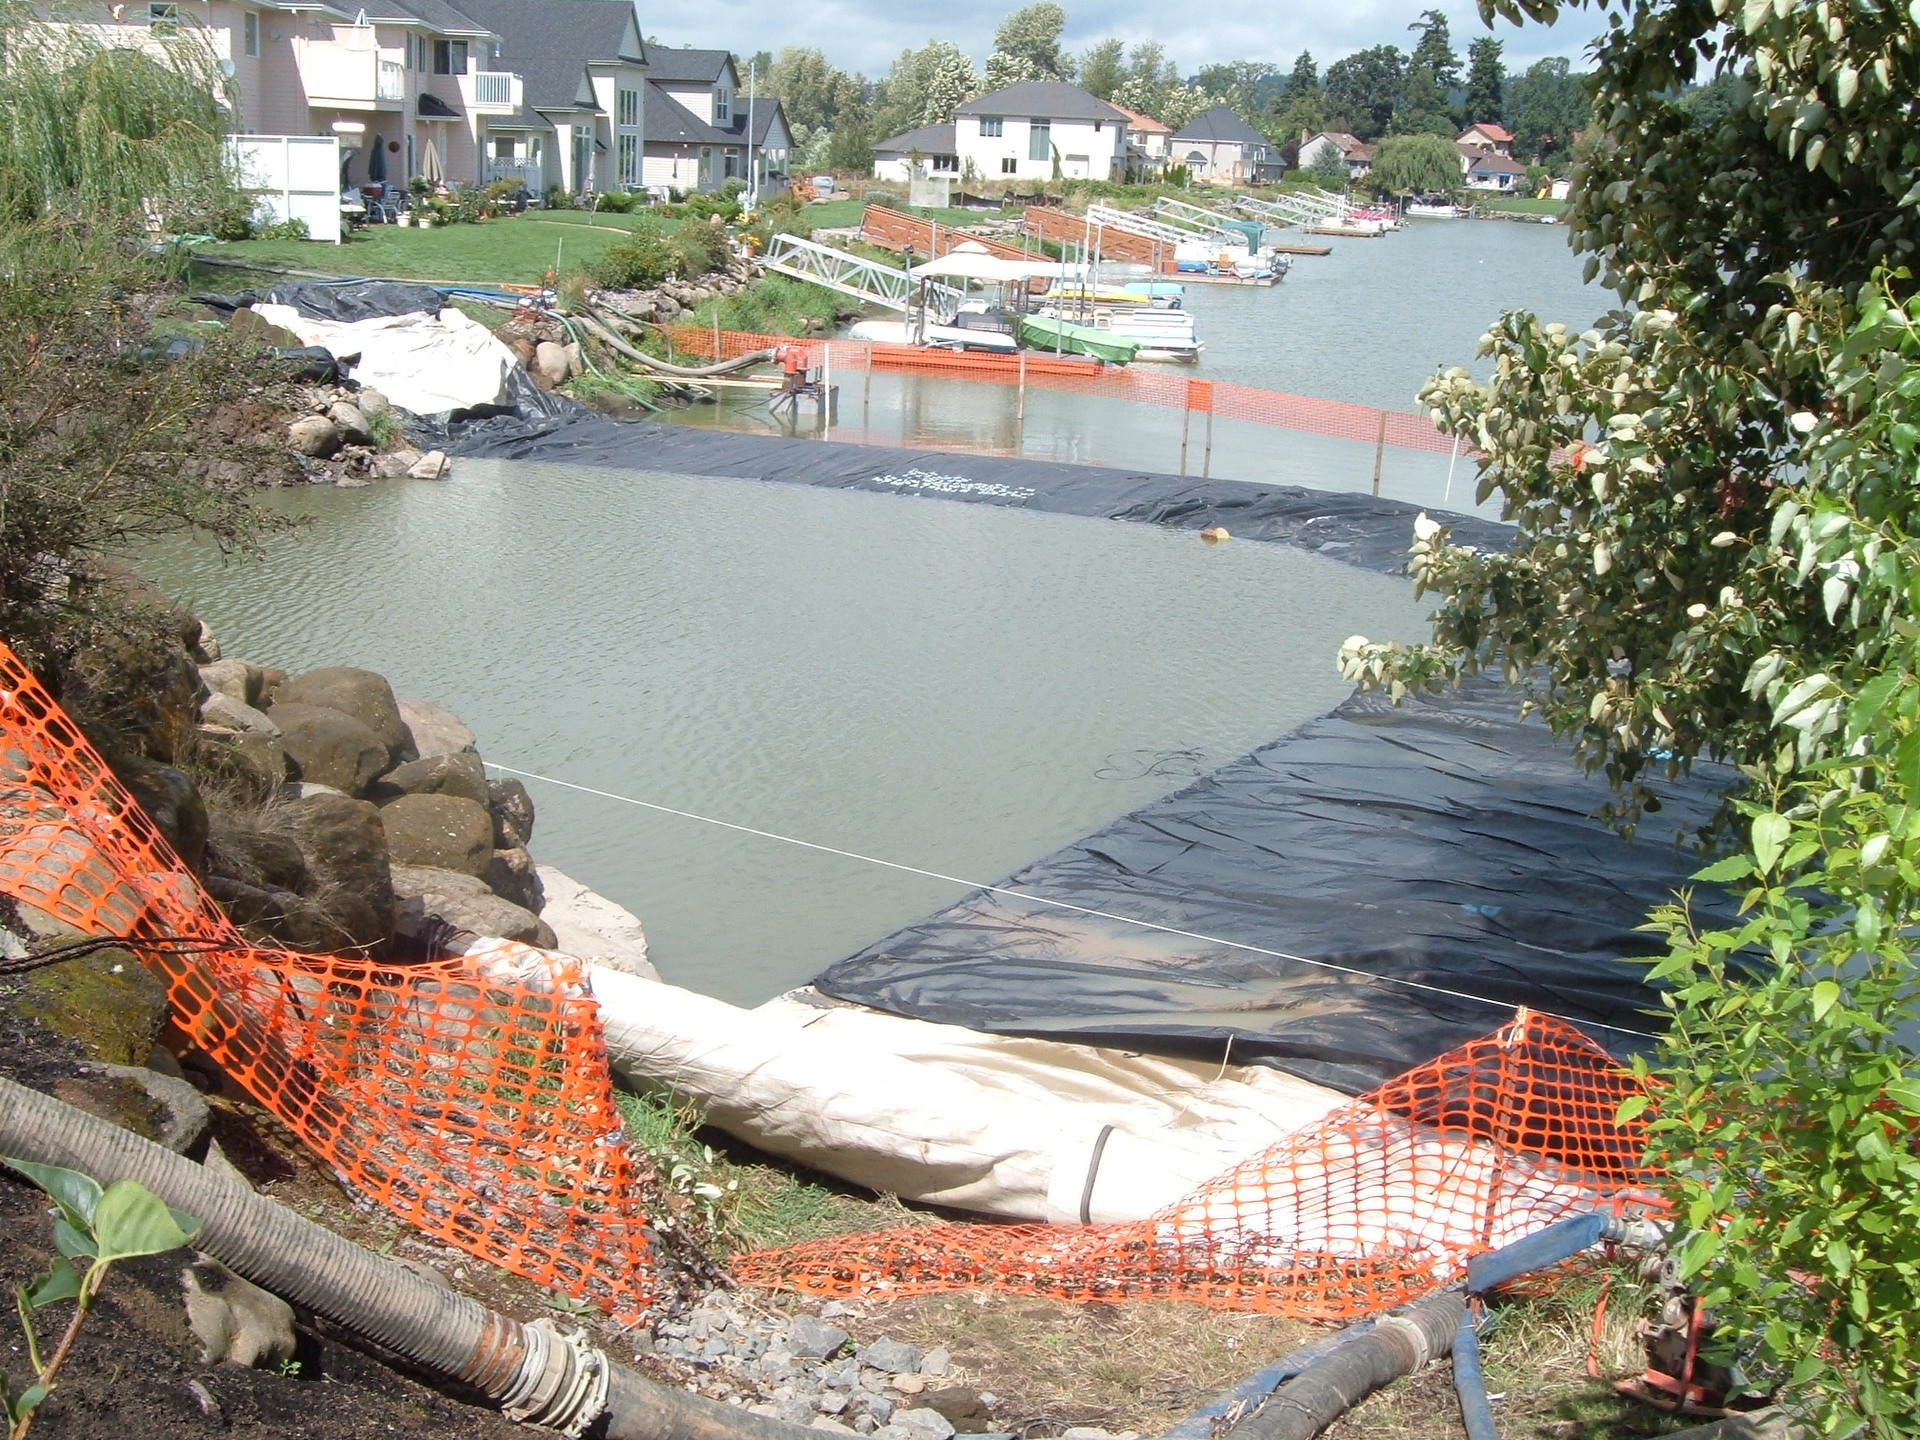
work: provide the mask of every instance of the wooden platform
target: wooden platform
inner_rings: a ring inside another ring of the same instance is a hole
[[[1279,243],[1269,247],[1276,253],[1298,256],[1326,256],[1332,254],[1332,247],[1321,245],[1311,245],[1288,243]]]

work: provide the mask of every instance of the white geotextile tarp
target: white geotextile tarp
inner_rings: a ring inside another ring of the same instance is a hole
[[[687,990],[596,967],[591,976],[613,1068],[636,1086],[669,1089],[701,1104],[713,1125],[770,1152],[875,1190],[905,1198],[1013,1218],[1054,1223],[1126,1221],[1150,1216],[1247,1157],[1340,1106],[1349,1097],[1263,1067],[1225,1067],[1045,1040],[995,1036],[808,998],[804,990],[748,1011]]]
[[[455,308],[342,323],[306,317],[292,306],[259,303],[253,308],[264,320],[289,330],[305,345],[323,346],[340,361],[359,357],[350,368],[353,380],[382,393],[391,403],[421,416],[506,402],[508,379],[517,361],[512,353],[484,326]]]

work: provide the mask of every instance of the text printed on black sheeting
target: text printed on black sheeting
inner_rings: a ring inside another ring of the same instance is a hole
[[[1011,486],[995,482],[985,482],[915,468],[873,477],[870,483],[887,486],[946,494],[967,495],[1022,501],[1033,497],[1037,492],[1031,487]]]

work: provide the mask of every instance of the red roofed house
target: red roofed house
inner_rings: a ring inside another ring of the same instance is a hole
[[[1463,147],[1479,150],[1487,150],[1510,158],[1514,137],[1507,129],[1490,122],[1479,122],[1469,127],[1458,136],[1456,143]]]

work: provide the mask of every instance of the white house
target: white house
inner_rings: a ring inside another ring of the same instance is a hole
[[[1321,132],[1303,141],[1297,153],[1297,169],[1304,171],[1314,168],[1329,153],[1337,155],[1346,166],[1350,178],[1357,179],[1369,173],[1378,147],[1367,143],[1346,132]]]
[[[941,177],[958,178],[961,172],[956,140],[956,123],[946,123],[919,127],[879,142],[875,147],[873,173],[876,178],[906,183],[916,178]]]
[[[1218,105],[1200,113],[1172,135],[1168,143],[1168,162],[1186,166],[1194,179],[1217,184],[1249,184],[1278,178],[1281,167],[1269,140],[1226,105]]]
[[[960,105],[955,117],[953,143],[961,177],[985,180],[1120,179],[1126,171],[1128,127],[1125,113],[1076,86],[1060,82],[1021,81]]]
[[[749,97],[730,53],[723,50],[671,49],[655,45],[649,50],[650,80],[648,84],[644,184],[684,191],[719,189],[729,178],[748,178],[750,165],[761,193],[786,186],[792,141],[779,100]]]
[[[1469,188],[1486,191],[1505,192],[1525,191],[1526,166],[1505,155],[1460,144],[1465,183]]]

